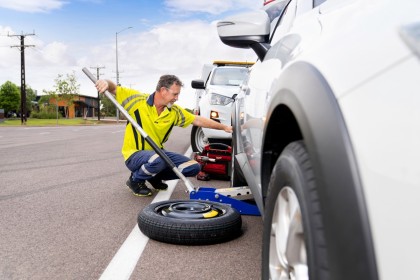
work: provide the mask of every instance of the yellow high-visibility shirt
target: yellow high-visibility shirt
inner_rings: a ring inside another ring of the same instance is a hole
[[[118,85],[116,92],[116,99],[147,134],[161,149],[163,145],[168,139],[173,126],[186,127],[194,121],[195,116],[181,107],[175,104],[170,108],[167,107],[159,116],[156,108],[153,104],[155,93],[151,94],[146,94],[132,89],[120,87]],[[141,150],[153,150],[153,149],[131,123],[126,125],[124,140],[122,148],[122,153],[125,160],[126,160],[135,152]]]

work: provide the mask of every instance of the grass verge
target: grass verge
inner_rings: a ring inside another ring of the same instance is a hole
[[[27,123],[26,121],[26,126],[63,126],[86,125],[93,125],[104,124],[111,123],[108,121],[101,121],[90,119],[77,118],[69,119],[36,119],[28,118]],[[20,119],[6,119],[2,122],[0,122],[0,127],[3,126],[22,126],[21,121]]]

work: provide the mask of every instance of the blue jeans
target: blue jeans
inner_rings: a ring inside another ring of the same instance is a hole
[[[132,180],[137,182],[151,179],[158,180],[169,180],[178,179],[178,177],[160,156],[155,151],[147,150],[135,152],[127,159],[125,163],[127,167],[132,173]],[[171,160],[185,177],[191,177],[197,175],[201,168],[198,162],[182,155],[164,150],[163,151]]]

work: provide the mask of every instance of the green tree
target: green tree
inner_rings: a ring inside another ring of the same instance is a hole
[[[75,72],[74,71],[70,74],[66,74],[66,78],[63,78],[63,75],[59,74],[57,78],[55,80],[56,85],[55,86],[55,91],[58,97],[58,100],[62,100],[66,102],[67,106],[65,108],[65,114],[67,119],[68,117],[68,107],[72,105],[73,103],[74,95],[76,95],[80,94],[80,84],[77,83],[77,80],[75,76]]]
[[[31,87],[27,86],[26,87],[26,112],[29,117],[33,109],[33,105],[32,102],[36,100],[36,93]],[[20,93],[20,87],[18,87],[19,91]],[[20,107],[19,105],[19,109],[20,111]]]
[[[43,90],[44,95],[42,95],[38,101],[38,103],[40,107],[44,107],[44,105],[49,105],[50,98],[53,97],[50,95],[55,94],[54,92],[50,91]]]
[[[67,105],[64,109],[65,117],[68,118],[68,107],[72,105],[73,103],[74,96],[79,94],[80,90],[80,84],[78,84],[75,75],[74,71],[70,74],[66,74],[66,76],[59,74],[55,80],[54,90],[43,90],[43,94],[38,101],[38,105],[40,110],[40,114],[36,114],[41,117],[44,116],[48,116],[49,119],[52,114],[56,115],[57,119],[60,118],[58,111],[58,103],[61,101]]]
[[[35,90],[34,90],[30,87],[26,87],[26,91],[27,111],[32,111],[33,104],[32,102],[36,101],[36,99],[37,95]]]
[[[4,109],[4,110],[6,114],[10,111],[16,111],[19,109],[20,105],[20,93],[19,89],[16,85],[9,81],[6,81],[0,88],[0,108]]]
[[[54,92],[56,91],[49,91],[43,90],[44,95],[42,95],[38,102],[38,106],[39,106],[41,112],[48,113],[53,113],[57,111],[58,113],[58,98],[56,93]],[[55,100],[55,103],[51,104],[51,100]]]
[[[101,101],[101,106],[102,104],[101,112],[106,116],[116,116],[116,109],[117,111],[115,104],[110,101],[107,97],[102,94],[101,95],[100,97]]]

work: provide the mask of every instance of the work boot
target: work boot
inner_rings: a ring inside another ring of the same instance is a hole
[[[159,191],[162,191],[167,190],[168,186],[168,185],[164,183],[159,179],[154,177],[152,178],[147,180],[153,187],[155,189]]]
[[[131,176],[130,176],[129,180],[126,181],[126,184],[130,189],[134,195],[143,197],[152,195],[152,191],[146,186],[145,181],[140,181],[138,182],[132,181]]]

